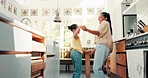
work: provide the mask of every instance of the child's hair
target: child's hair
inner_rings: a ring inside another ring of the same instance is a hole
[[[72,30],[77,28],[79,26],[77,24],[73,24],[70,26],[68,26],[68,29],[72,31]]]

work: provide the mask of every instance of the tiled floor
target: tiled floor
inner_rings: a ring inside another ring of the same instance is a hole
[[[72,78],[72,72],[68,73],[60,73],[60,77],[58,78]],[[85,73],[82,73],[81,76],[81,78],[86,78],[86,77]],[[92,76],[89,78],[94,78],[94,76],[92,72],[90,76]]]
[[[59,78],[72,78],[72,72],[64,73],[66,72],[60,72],[60,74]],[[114,74],[114,73],[111,73],[111,76],[107,78],[122,78],[117,76]],[[86,78],[86,76],[84,72],[81,74],[81,78]],[[95,78],[93,72],[91,72],[90,78]]]

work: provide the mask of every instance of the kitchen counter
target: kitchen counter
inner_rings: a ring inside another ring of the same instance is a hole
[[[42,33],[24,24],[19,21],[16,20],[8,17],[0,13],[0,21],[1,21],[10,25],[21,29],[27,31],[31,33],[33,33],[42,37],[44,37],[46,36]]]
[[[119,39],[118,39],[114,41],[113,42],[113,43],[121,41],[127,39],[124,37]]]
[[[43,57],[44,57],[45,51],[46,53],[46,48],[44,43],[45,39],[45,35],[39,31],[36,30],[31,27],[24,24],[19,21],[16,20],[12,18],[10,18],[0,13],[0,45],[0,55],[1,59],[2,59],[0,62],[4,63],[2,64],[5,64],[0,67],[5,69],[9,68],[10,66],[8,67],[7,68],[7,62],[6,64],[3,60],[6,59],[11,58],[11,62],[8,63],[10,65],[12,65],[11,68],[13,69],[2,71],[4,70],[1,70],[2,74],[1,74],[3,78],[11,78],[6,76],[11,76],[15,76],[15,77],[12,78],[17,78],[17,77],[21,78],[21,76],[25,77],[26,78],[33,77],[33,78],[38,76],[39,75],[45,76],[43,72],[45,68],[46,63]],[[8,75],[3,74],[3,73],[8,72],[12,72],[14,71],[19,74],[21,75],[16,77],[16,73],[5,73]],[[22,57],[18,58],[20,55],[18,54],[25,55],[25,57]],[[15,71],[18,67],[19,67],[19,70]],[[22,66],[26,68],[21,68]],[[17,60],[21,60],[20,62]],[[5,56],[2,55],[5,54]],[[53,53],[52,56],[54,55]],[[23,69],[23,73],[22,71]],[[16,57],[17,56],[17,59]],[[16,61],[18,62],[15,62]]]

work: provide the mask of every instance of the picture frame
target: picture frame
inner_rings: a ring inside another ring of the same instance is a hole
[[[42,9],[42,16],[50,16],[50,9]]]
[[[82,8],[74,8],[74,15],[82,15]]]
[[[12,12],[12,4],[10,3],[8,3],[8,11],[11,12]]]
[[[28,10],[29,9],[21,9],[21,16],[28,16],[28,12],[29,14]]]
[[[38,16],[38,9],[31,9],[31,16]]]

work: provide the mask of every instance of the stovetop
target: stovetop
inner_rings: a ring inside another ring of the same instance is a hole
[[[126,41],[126,50],[133,49],[142,49],[142,48],[146,49],[147,48],[148,50],[148,32],[141,34],[131,38],[127,38]]]

